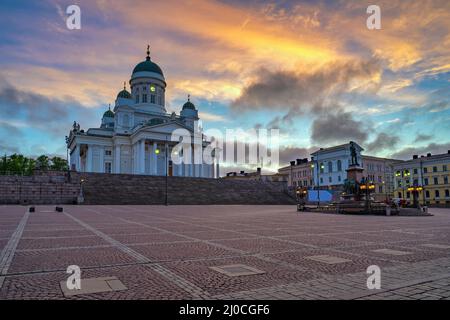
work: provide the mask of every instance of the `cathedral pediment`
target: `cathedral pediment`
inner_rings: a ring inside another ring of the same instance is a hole
[[[189,132],[193,132],[194,131],[190,128],[177,121],[170,121],[172,122],[160,123],[162,124],[149,125],[145,125],[140,128],[135,132],[152,132],[163,133],[172,134],[173,131],[177,129],[185,129],[189,131]]]

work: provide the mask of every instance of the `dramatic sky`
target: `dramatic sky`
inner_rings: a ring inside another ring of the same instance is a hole
[[[70,1],[48,0],[39,1],[1,0],[0,8],[0,154],[18,152],[32,156],[44,153],[65,156],[64,138],[75,119],[84,129],[99,126],[101,115],[114,100],[124,81],[128,81],[133,67],[145,58],[146,45],[150,43],[152,60],[162,66],[167,82],[167,110],[179,112],[189,92],[198,109],[205,128],[279,128],[281,136],[280,161],[284,163],[295,158],[307,156],[311,150],[354,140],[363,146],[366,154],[404,158],[409,158],[412,154],[446,152],[450,147],[450,1],[426,1],[274,1],[200,0],[128,1],[110,0]],[[374,3],[381,7],[382,30],[368,30],[366,26],[366,7]],[[82,30],[66,29],[66,7],[74,3],[81,7]]]

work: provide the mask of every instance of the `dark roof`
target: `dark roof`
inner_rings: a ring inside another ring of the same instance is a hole
[[[182,108],[183,110],[186,109],[196,110],[195,105],[189,101],[185,103]]]
[[[163,73],[160,67],[149,59],[148,60],[141,62],[138,64],[136,66],[133,71],[133,73],[142,72],[153,72],[159,74],[164,77]]]
[[[118,93],[117,98],[122,98],[131,99],[132,97],[130,93],[125,89],[124,89]]]
[[[103,115],[103,117],[107,117],[114,118],[114,112],[109,109],[109,110],[106,111]]]

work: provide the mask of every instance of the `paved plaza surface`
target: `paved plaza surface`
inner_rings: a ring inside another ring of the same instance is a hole
[[[363,216],[316,213],[297,213],[294,206],[64,206],[64,212],[56,212],[54,206],[36,206],[36,212],[28,212],[27,206],[0,206],[0,299],[446,299],[450,299],[450,209],[430,209],[431,217]],[[70,275],[66,271],[71,264],[81,267],[81,279],[107,279],[110,289],[102,292],[65,295],[62,285]],[[381,268],[381,289],[368,290],[366,269],[373,264]]]

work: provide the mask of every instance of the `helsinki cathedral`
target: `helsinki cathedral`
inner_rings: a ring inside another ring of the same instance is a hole
[[[66,140],[70,154],[70,165],[72,169],[81,172],[91,172],[148,175],[161,175],[212,178],[218,177],[219,168],[218,163],[214,158],[208,164],[201,160],[196,162],[188,161],[176,164],[171,159],[172,150],[178,142],[171,141],[171,133],[177,129],[186,129],[192,136],[192,142],[195,133],[202,129],[198,126],[198,111],[190,99],[183,105],[179,116],[175,112],[168,114],[165,108],[165,97],[166,83],[164,75],[160,67],[151,60],[148,46],[146,59],[135,66],[129,82],[130,92],[126,90],[125,83],[123,90],[118,93],[113,110],[109,109],[103,115],[99,128],[80,129],[80,125],[74,122],[72,130]],[[200,144],[203,150],[210,144],[201,137]],[[187,150],[192,153],[199,148],[193,146]]]

